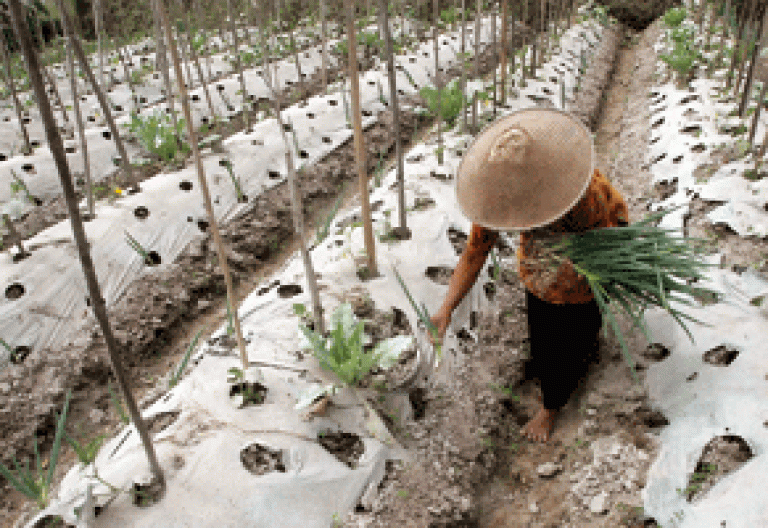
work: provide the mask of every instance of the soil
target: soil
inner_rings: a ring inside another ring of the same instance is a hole
[[[253,444],[248,446],[241,451],[241,461],[246,469],[257,476],[276,471],[279,472],[286,472],[284,460],[284,453],[280,450],[276,450],[257,444]]]

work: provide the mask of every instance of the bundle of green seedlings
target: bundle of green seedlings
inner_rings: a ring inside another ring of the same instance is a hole
[[[659,307],[669,313],[693,342],[693,337],[683,320],[709,326],[673,307],[671,301],[693,307],[697,301],[716,301],[720,295],[713,290],[692,285],[704,278],[704,269],[716,265],[704,262],[701,258],[705,252],[705,240],[670,236],[672,230],[658,227],[655,223],[671,211],[663,211],[649,216],[638,223],[623,227],[597,229],[581,233],[555,233],[537,238],[533,243],[533,254],[528,261],[534,269],[541,271],[544,282],[555,280],[561,264],[570,261],[575,271],[585,277],[593,292],[602,314],[618,338],[622,351],[635,380],[639,382],[624,338],[618,325],[614,310],[616,305],[631,318],[634,326],[641,329],[647,340],[652,340],[641,316],[648,307]]]

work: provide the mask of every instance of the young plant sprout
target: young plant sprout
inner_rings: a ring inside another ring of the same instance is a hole
[[[649,307],[659,307],[668,312],[683,329],[693,342],[693,336],[685,325],[683,319],[707,326],[706,324],[672,307],[670,299],[688,306],[694,306],[692,299],[719,299],[719,294],[711,289],[688,285],[703,278],[703,269],[716,265],[704,263],[700,258],[704,250],[704,241],[688,238],[681,240],[668,235],[673,231],[652,225],[669,212],[663,211],[647,217],[642,221],[625,227],[597,229],[580,234],[557,235],[547,242],[537,243],[539,253],[532,261],[555,277],[559,265],[567,259],[571,261],[575,270],[586,278],[601,310],[619,340],[622,351],[636,381],[638,381],[625,340],[618,325],[612,306],[618,305],[632,320],[635,327],[639,327],[650,342],[650,337],[642,319],[643,312]]]
[[[438,330],[432,322],[425,304],[423,302],[421,307],[418,306],[413,298],[399,273],[396,268],[392,267],[393,271],[400,285],[407,297],[411,305],[421,321],[425,326],[433,337],[434,339],[438,339]],[[442,354],[441,345],[436,343],[435,348],[438,354],[438,360]]]
[[[242,202],[244,198],[240,182],[240,178],[235,176],[231,160],[224,160],[226,169],[235,188],[237,196],[239,202]]]
[[[344,194],[345,187],[343,187],[337,199],[331,212],[321,226],[318,226],[316,234],[318,243],[320,243],[326,239],[329,234],[330,225],[333,219],[337,213],[342,201]]]
[[[137,253],[142,257],[145,263],[151,262],[152,260],[145,248],[133,237],[126,230],[125,232],[126,240],[129,246]]]
[[[447,123],[449,127],[453,127],[458,116],[459,116],[464,104],[464,95],[459,84],[455,81],[453,81],[442,90],[442,95],[440,103],[440,111],[442,119]],[[437,98],[438,90],[431,87],[425,87],[420,90],[420,95],[425,102],[432,115],[436,115],[438,110]]]
[[[24,181],[19,178],[13,169],[10,170],[12,176],[14,180],[10,184],[11,194],[14,195],[22,191],[26,199],[30,203],[34,203],[36,202],[35,198],[29,191]]]
[[[28,459],[22,468],[18,461],[14,456],[15,472],[0,463],[0,474],[18,491],[35,502],[40,511],[48,505],[55,470],[58,460],[64,432],[64,427],[71,397],[71,390],[68,390],[66,396],[63,410],[58,420],[51,454],[47,471],[43,469],[38,447],[37,436],[34,437],[34,447],[36,466],[35,472],[30,471]]]
[[[231,304],[228,298],[227,301],[227,318],[228,322],[226,330],[227,335],[230,337],[234,335],[234,329],[232,315]]]
[[[188,348],[178,369],[173,374],[169,382],[169,385],[172,389],[177,384],[187,365],[192,353],[196,346],[202,332],[202,328],[195,336]]]
[[[121,420],[125,425],[131,422],[123,407],[121,402],[114,391],[110,382],[108,385],[108,390],[110,394],[110,398]]]

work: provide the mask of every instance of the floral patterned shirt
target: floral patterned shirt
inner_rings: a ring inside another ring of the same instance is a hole
[[[549,233],[576,233],[598,228],[615,227],[628,224],[628,211],[626,203],[621,195],[599,171],[595,168],[589,187],[580,201],[567,213],[559,219],[545,227]],[[542,300],[555,304],[578,303],[590,302],[594,297],[586,279],[565,262],[560,266],[553,280],[548,280],[537,270],[526,261],[531,256],[532,244],[542,230],[538,229],[521,233],[520,244],[518,249],[519,275],[528,290]],[[498,237],[498,232],[473,223],[466,250],[472,253],[478,253],[486,255],[495,244]]]

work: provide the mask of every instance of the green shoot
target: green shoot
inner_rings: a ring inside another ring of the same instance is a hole
[[[331,212],[321,226],[318,226],[316,234],[317,236],[318,243],[320,243],[328,237],[331,223],[333,219],[337,213],[342,201],[344,194],[345,187],[343,187],[340,194],[337,199]]]
[[[0,474],[18,491],[35,502],[40,511],[48,505],[55,469],[58,461],[65,423],[72,392],[68,390],[62,412],[58,419],[52,450],[47,471],[45,471],[39,454],[37,436],[34,437],[34,448],[36,465],[35,474],[29,470],[29,460],[25,461],[25,466],[21,466],[15,457],[14,462],[17,471],[12,471],[0,463]]]
[[[431,321],[426,305],[423,302],[421,308],[417,305],[411,294],[397,270],[397,269],[393,267],[393,271],[400,285],[407,297],[411,305],[421,321],[436,341],[439,337],[437,328]],[[436,344],[435,347],[438,353],[438,358],[441,357],[442,352],[440,344]]]
[[[193,340],[189,346],[179,367],[175,373],[172,376],[168,385],[172,388],[177,384],[187,365],[192,353],[196,346],[199,338],[202,332],[202,328],[195,336]]]
[[[125,232],[126,240],[129,246],[137,253],[142,257],[145,262],[150,262],[151,258],[145,248],[133,237],[126,230]]]
[[[119,416],[121,421],[125,424],[130,423],[130,420],[122,405],[122,403],[114,391],[110,382],[108,385],[108,390],[110,394],[110,398]]]
[[[237,197],[239,202],[242,202],[244,198],[240,182],[240,178],[235,176],[233,169],[232,162],[226,158],[225,162],[225,166],[227,170],[234,187],[236,191]]]

